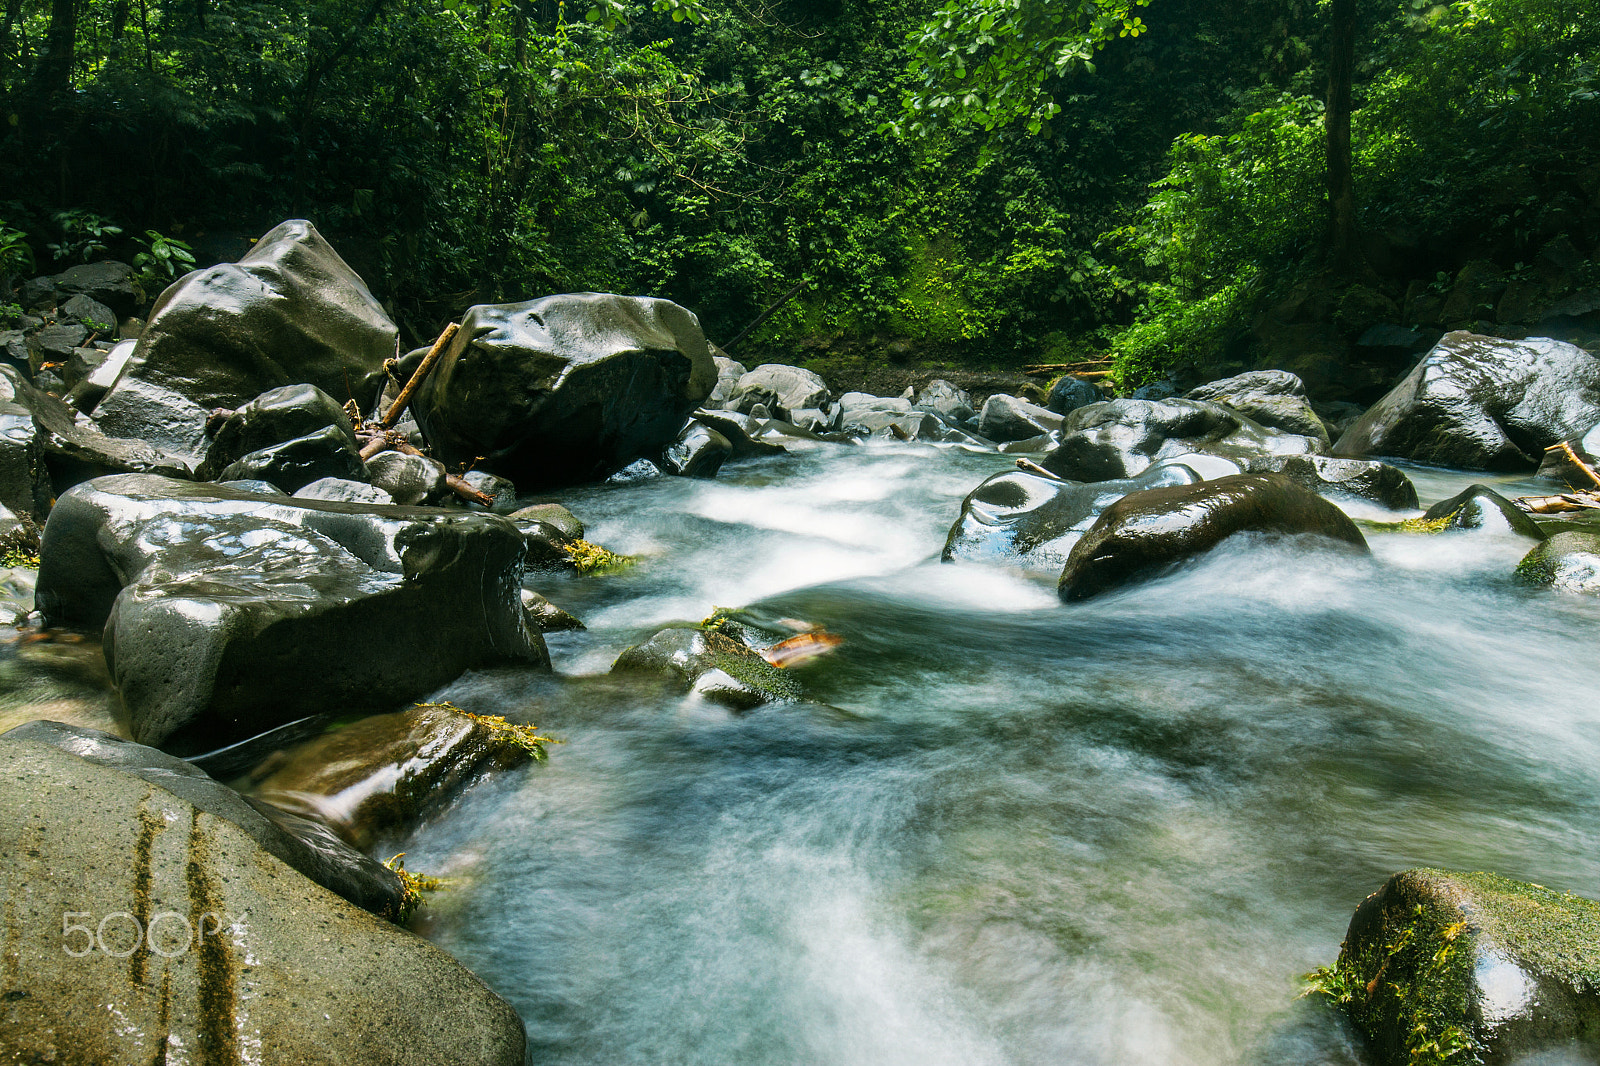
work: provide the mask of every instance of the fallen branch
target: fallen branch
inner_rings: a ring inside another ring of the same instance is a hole
[[[1569,513],[1583,510],[1600,509],[1600,493],[1590,492],[1575,492],[1542,497],[1523,497],[1515,501],[1519,508],[1533,514],[1550,514]]]
[[[1019,458],[1015,460],[1016,467],[1021,471],[1059,481],[1066,480],[1027,458]]]
[[[1571,462],[1579,468],[1591,481],[1595,486],[1600,487],[1600,475],[1578,455],[1568,442],[1563,441],[1544,449],[1546,452],[1558,450],[1564,452]]]
[[[452,322],[446,326],[410,379],[378,423],[379,429],[390,430],[397,423],[409,404],[414,394],[440,359],[459,329],[459,324]]]

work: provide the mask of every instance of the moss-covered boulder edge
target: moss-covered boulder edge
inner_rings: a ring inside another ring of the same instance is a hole
[[[1591,1052],[1600,1051],[1600,902],[1490,873],[1417,868],[1397,873],[1356,909],[1336,963],[1308,975],[1308,994],[1326,997],[1341,1007],[1367,1039],[1378,1064],[1503,1063],[1546,1047],[1578,1045]]]

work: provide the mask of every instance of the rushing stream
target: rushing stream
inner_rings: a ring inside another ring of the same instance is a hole
[[[540,588],[590,627],[550,638],[555,678],[504,670],[470,675],[438,694],[468,709],[533,721],[563,740],[546,765],[487,781],[404,844],[410,867],[452,877],[418,925],[514,1004],[527,1022],[535,1064],[1130,1064],[1362,1062],[1358,1041],[1330,1010],[1297,998],[1302,973],[1333,960],[1354,906],[1395,870],[1418,864],[1483,869],[1600,896],[1600,600],[1520,589],[1510,572],[1529,544],[1510,536],[1370,533],[1371,559],[1242,536],[1169,577],[1068,607],[1056,600],[1053,576],[936,560],[963,495],[1008,459],[922,445],[826,446],[728,467],[716,481],[664,480],[566,495],[593,540],[643,560],[620,576],[549,581]],[[798,671],[814,704],[769,706],[744,715],[605,677],[616,654],[668,623],[745,605],[823,625],[847,643]],[[1474,478],[1413,469],[1426,506]]]

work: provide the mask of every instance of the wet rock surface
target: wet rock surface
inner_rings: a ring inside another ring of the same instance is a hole
[[[411,409],[438,459],[450,468],[466,462],[508,478],[524,491],[602,478],[641,456],[656,455],[673,440],[694,408],[709,395],[716,381],[716,369],[697,320],[690,312],[666,300],[585,293],[545,297],[524,303],[473,307],[463,317],[459,333],[418,393]]]
[[[1558,591],[1600,594],[1600,534],[1584,531],[1564,531],[1555,533],[1529,552],[1519,564],[1516,571],[1518,578],[1526,584],[1550,588]]]
[[[1354,423],[1335,444],[1333,454],[1346,457],[1394,456],[1471,470],[1532,471],[1540,464],[1544,447],[1585,432],[1600,421],[1600,359],[1577,346],[1543,338],[1514,341],[1457,332],[1446,335],[1400,383]]]
[[[107,435],[135,438],[198,465],[205,451],[204,428],[212,409],[235,409],[272,388],[307,383],[338,397],[350,390],[363,408],[376,397],[384,381],[382,363],[396,354],[396,328],[363,283],[309,222],[291,220],[270,231],[242,260],[193,272],[162,294],[121,378],[96,408],[96,418]]]
[[[1365,539],[1352,521],[1335,505],[1279,474],[1245,474],[1228,476],[1193,485],[1158,488],[1130,494],[1108,507],[1074,546],[1058,580],[1058,593],[1064,601],[1080,600],[1159,572],[1162,568],[1212,548],[1237,532],[1315,535],[1364,552],[1368,550]]]
[[[1421,521],[1424,525],[1440,530],[1478,530],[1497,533],[1511,533],[1542,541],[1545,535],[1538,525],[1512,502],[1483,484],[1473,484],[1455,496],[1435,504],[1426,511]]]
[[[367,480],[368,472],[346,431],[336,426],[329,426],[316,432],[251,452],[222,469],[218,477],[222,481],[255,480],[267,482],[290,494],[313,482],[329,478],[358,481]]]
[[[661,630],[645,642],[625,650],[614,663],[611,673],[661,678],[681,686],[681,691],[695,690],[709,700],[743,710],[764,703],[800,699],[801,686],[791,675],[772,665],[735,636],[683,626]]]
[[[1344,1006],[1381,1066],[1414,1062],[1429,1042],[1466,1060],[1494,1064],[1524,1061],[1522,1056],[1561,1049],[1592,1055],[1600,1050],[1600,904],[1571,894],[1491,874],[1415,868],[1396,874],[1356,909],[1334,971],[1348,998]]]
[[[1019,441],[1055,431],[1062,426],[1061,416],[1047,409],[1016,397],[1003,394],[993,394],[986,400],[978,419],[977,433],[985,439],[997,442]]]
[[[739,378],[725,404],[728,409],[748,414],[757,403],[766,406],[772,414],[790,421],[798,421],[791,416],[803,411],[820,411],[830,403],[830,392],[827,385],[819,375],[801,368],[779,364],[764,364],[749,371]]]
[[[1040,463],[1056,475],[1085,482],[1134,477],[1156,463],[1195,453],[1223,457],[1242,465],[1263,456],[1315,454],[1319,446],[1315,438],[1268,429],[1211,401],[1122,399],[1087,405],[1066,415],[1053,447]]]
[[[352,450],[357,447],[357,439],[348,415],[340,404],[324,391],[312,385],[300,384],[268,390],[216,423],[204,462],[196,469],[196,477],[207,480],[218,477],[225,468],[250,453],[332,428],[338,430]]]
[[[714,428],[696,419],[688,422],[676,439],[663,450],[661,468],[677,476],[707,478],[714,477],[724,462],[733,454],[734,448],[728,438]]]
[[[151,747],[134,743],[101,731],[49,721],[35,721],[0,734],[0,741],[31,742],[52,746],[95,765],[112,768],[164,789],[214,817],[233,823],[269,853],[323,887],[367,911],[392,919],[402,915],[404,892],[397,874],[336,838],[323,826],[254,805],[192,764]]]
[[[1278,473],[1322,496],[1335,500],[1362,500],[1394,510],[1415,509],[1419,502],[1415,486],[1403,472],[1390,464],[1369,460],[1342,459],[1319,455],[1298,455],[1294,456],[1270,456],[1252,459],[1246,468],[1249,473]]]
[[[119,769],[92,763],[46,743],[11,741],[0,745],[0,872],[7,902],[8,964],[0,973],[0,1046],[22,1061],[80,1064],[172,1061],[175,1050],[202,1062],[274,1061],[333,1066],[356,1062],[517,1066],[525,1060],[525,1034],[515,1011],[462,966],[429,943],[342,900],[279,861],[230,820],[218,817],[163,787]]]
[[[88,482],[60,499],[45,529],[38,601],[50,624],[104,629],[106,656],[140,742],[170,746],[181,729],[193,751],[320,711],[383,707],[421,696],[468,668],[502,661],[549,667],[541,637],[527,629],[519,594],[526,540],[512,522],[487,514],[282,499],[146,475],[125,475]]]
[[[1326,450],[1330,444],[1328,430],[1311,406],[1303,383],[1298,376],[1282,370],[1265,370],[1252,372],[1202,385],[1188,392],[1185,397],[1192,400],[1210,400],[1237,411],[1263,426],[1317,439],[1320,450]]]
[[[1065,415],[1081,407],[1104,399],[1100,387],[1091,382],[1069,374],[1063,376],[1053,384],[1046,398],[1045,407],[1056,414]]]

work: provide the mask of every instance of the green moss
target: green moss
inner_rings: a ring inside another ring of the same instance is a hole
[[[1474,919],[1482,925],[1485,937],[1509,947],[1523,967],[1547,979],[1555,979],[1584,991],[1600,992],[1600,903],[1565,892],[1559,892],[1534,883],[1516,881],[1490,872],[1445,874],[1471,886],[1476,905]]]
[[[446,880],[426,875],[414,873],[405,869],[403,861],[405,853],[401,852],[382,864],[397,874],[402,886],[403,894],[398,911],[383,915],[396,924],[404,925],[419,907],[428,902],[423,894],[438,891],[446,885]]]
[[[1548,557],[1539,547],[1535,547],[1519,562],[1514,572],[1516,578],[1525,584],[1537,586],[1543,586],[1551,584],[1555,576]]]
[[[564,743],[558,739],[538,734],[536,726],[512,724],[502,716],[482,715],[464,711],[448,701],[416,704],[418,708],[444,710],[459,714],[487,728],[496,740],[531,756],[534,761],[543,762],[548,758],[545,745]]]
[[[635,559],[614,553],[605,548],[582,539],[575,539],[564,545],[564,549],[578,573],[588,575],[608,574],[620,572],[634,565]]]
[[[1400,531],[1415,534],[1435,534],[1440,533],[1449,528],[1455,513],[1432,519],[1424,517],[1409,519],[1400,522],[1397,527]]]
[[[767,662],[756,653],[736,654],[719,651],[713,651],[713,662],[716,667],[742,683],[776,700],[785,701],[796,701],[801,698],[803,690],[799,682],[785,671]]]

